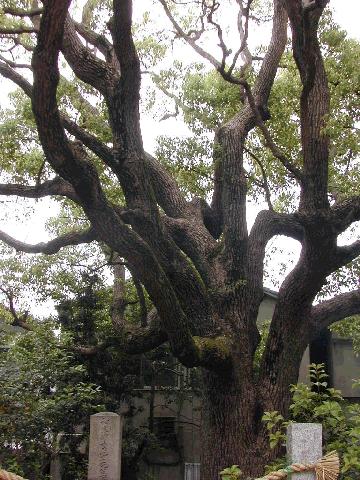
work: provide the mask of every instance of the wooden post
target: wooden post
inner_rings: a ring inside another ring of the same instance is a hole
[[[287,431],[287,456],[288,464],[299,463],[314,463],[322,457],[322,425],[313,423],[293,423],[288,426]],[[306,472],[304,473],[295,473],[291,474],[291,480],[315,480],[315,472]]]

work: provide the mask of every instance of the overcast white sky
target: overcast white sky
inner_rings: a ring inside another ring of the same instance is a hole
[[[36,202],[33,214],[27,218],[23,218],[24,204],[18,201],[18,209],[11,207],[11,210],[7,203],[2,203],[2,214],[0,214],[0,229],[16,237],[20,240],[32,243],[46,240],[47,234],[44,228],[45,221],[52,213],[52,209],[57,207],[50,202]],[[360,20],[360,0],[331,0],[330,4],[335,12],[335,19],[339,25],[349,33],[349,35],[360,40],[359,20]],[[154,144],[154,140],[157,135],[175,131],[177,132],[182,130],[177,120],[170,120],[159,125],[151,118],[144,118],[143,135],[146,149],[153,150]],[[281,243],[283,251],[283,258],[289,257],[296,258],[298,251],[295,242],[287,241]],[[4,80],[0,80],[0,86],[1,90],[0,99],[2,104],[7,103],[6,99],[6,95],[10,88],[8,83]],[[252,207],[249,211],[250,217],[254,217],[257,209]],[[21,221],[13,216],[18,211]],[[10,215],[5,215],[6,209]],[[250,223],[253,218],[249,218]]]

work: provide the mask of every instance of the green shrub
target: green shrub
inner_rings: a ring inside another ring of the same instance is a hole
[[[352,404],[344,400],[340,391],[328,387],[327,378],[323,364],[311,364],[309,368],[310,378],[310,384],[301,383],[290,386],[293,396],[290,408],[290,416],[287,422],[279,412],[265,412],[263,419],[268,430],[270,447],[274,448],[286,439],[286,428],[289,422],[321,423],[323,427],[323,437],[324,453],[337,450],[341,459],[341,480],[354,480],[359,478],[360,464],[360,404]],[[266,470],[266,471],[282,468],[285,459],[280,458]],[[355,382],[354,386],[358,386],[359,382]]]

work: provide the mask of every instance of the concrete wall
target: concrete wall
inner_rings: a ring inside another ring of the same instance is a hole
[[[271,294],[266,294],[260,306],[258,316],[258,324],[261,325],[265,321],[271,320],[274,310],[276,303],[276,299],[275,295]],[[301,364],[299,372],[299,377],[298,382],[309,383],[308,372],[308,366],[310,363],[310,357],[309,348],[307,348],[304,354]]]
[[[271,320],[275,306],[276,302],[276,299],[267,295],[266,295],[260,305],[258,316],[258,324],[261,325],[264,321],[269,320]]]
[[[353,379],[360,379],[360,356],[356,356],[354,353],[351,340],[338,337],[333,335],[331,344],[331,348],[333,365],[333,380],[334,388],[341,390],[343,396],[350,399],[360,398],[360,388],[352,388]]]

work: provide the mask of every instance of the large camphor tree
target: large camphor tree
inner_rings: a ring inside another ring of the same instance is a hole
[[[78,23],[69,12],[71,0],[48,0],[41,3],[28,1],[3,1],[0,33],[3,45],[0,61],[0,74],[15,83],[31,100],[32,110],[45,160],[38,173],[32,172],[19,183],[1,183],[0,194],[32,198],[52,196],[68,199],[86,218],[87,228],[67,232],[46,243],[28,245],[0,231],[0,239],[20,252],[53,254],[67,246],[97,242],[125,261],[134,278],[144,286],[154,307],[139,328],[125,324],[123,315],[112,315],[119,337],[117,344],[127,353],[144,353],[168,341],[173,354],[185,367],[199,367],[203,381],[201,479],[216,480],[221,469],[237,463],[245,474],[258,476],[271,458],[266,431],[261,420],[264,412],[276,410],[286,415],[290,402],[289,385],[297,381],[300,362],[307,346],[327,325],[360,312],[360,291],[356,289],[318,303],[314,301],[330,276],[360,255],[360,240],[346,246],[338,246],[338,237],[360,218],[360,197],[356,186],[336,189],[336,181],[356,171],[355,146],[339,154],[330,140],[331,96],[323,55],[331,59],[331,48],[320,45],[318,31],[327,0],[276,0],[272,1],[272,31],[268,47],[255,56],[250,53],[248,41],[257,1],[203,1],[181,2],[158,0],[174,32],[215,68],[224,88],[234,92],[231,117],[216,127],[211,171],[212,199],[187,195],[163,163],[144,151],[140,122],[140,91],[143,72],[132,26],[133,1],[87,2],[88,11],[102,4],[110,15],[101,33],[84,20]],[[263,295],[264,260],[268,243],[277,235],[289,236],[301,243],[301,257],[281,285],[260,366],[254,364],[260,337],[256,320]],[[268,208],[259,212],[250,230],[247,225],[247,195],[253,181],[264,189]],[[279,105],[294,107],[282,122],[294,122],[292,147],[281,148],[284,127],[280,118],[278,134],[271,126],[272,109],[278,114]],[[270,102],[276,82],[282,79],[278,69],[291,69],[289,57],[284,56],[284,50],[292,51],[296,66],[293,80],[300,88],[279,88],[272,107]],[[66,78],[71,70],[82,83],[83,97],[71,106],[64,92],[74,87]],[[296,195],[286,210],[271,202],[272,191],[290,190]],[[237,18],[237,35],[230,37],[238,45],[226,45],[226,32],[218,18]],[[208,29],[217,35],[219,57],[205,47]],[[348,107],[356,121],[358,89],[352,92],[352,104],[341,106],[342,120]],[[351,136],[355,125],[346,121],[336,130],[339,137]],[[248,172],[249,161],[255,162],[261,181]],[[347,89],[343,82],[332,78],[331,88]],[[20,55],[31,56],[31,67],[19,61]],[[335,49],[333,54],[336,71],[341,65]],[[95,108],[91,98],[100,98],[101,111]],[[67,63],[60,77],[58,60]],[[75,115],[80,103],[87,115]],[[22,158],[14,151],[8,163]],[[288,41],[288,25],[291,29],[291,47]],[[161,89],[174,98],[162,82]],[[177,108],[185,103],[175,98]],[[138,1],[133,8],[144,8]],[[2,177],[10,179],[7,169]]]

